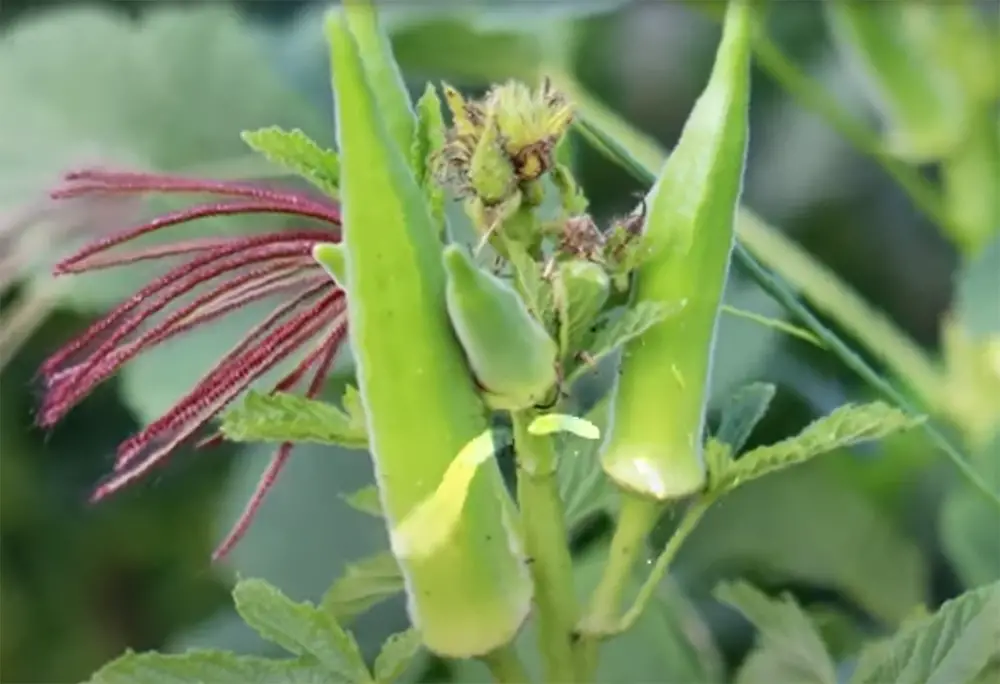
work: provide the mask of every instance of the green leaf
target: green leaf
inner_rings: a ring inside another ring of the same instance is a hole
[[[349,622],[375,605],[402,592],[404,588],[403,578],[397,561],[391,553],[384,552],[361,560],[346,567],[343,575],[335,581],[322,598],[321,608],[328,612],[341,622]]]
[[[731,396],[722,407],[720,424],[715,438],[729,446],[730,454],[739,454],[758,422],[762,419],[774,397],[776,389],[774,385],[766,383],[754,383],[740,389]]]
[[[771,445],[757,448],[745,454],[722,473],[716,484],[720,491],[734,488],[751,480],[807,461],[815,457],[834,450],[881,438],[920,424],[924,418],[915,418],[882,402],[874,402],[860,405],[848,404],[840,407],[830,414],[813,422],[796,436]]]
[[[943,604],[933,616],[906,624],[889,640],[872,645],[862,653],[856,670],[850,681],[854,684],[953,684],[972,681],[992,662],[1000,657],[1000,581],[970,591]]]
[[[409,629],[402,632],[391,635],[384,644],[374,663],[374,672],[375,680],[381,684],[387,684],[402,676],[420,651],[421,643],[419,632],[413,629]]]
[[[565,443],[571,448],[560,453],[557,474],[560,496],[563,503],[567,527],[571,530],[595,512],[610,509],[616,502],[616,490],[604,474],[597,456],[599,442],[579,440],[569,440]],[[610,405],[606,395],[586,416],[587,420],[594,424],[603,432],[607,424]]]
[[[307,442],[338,445],[359,449],[367,448],[367,435],[350,416],[331,404],[287,393],[267,394],[251,390],[246,396],[242,404],[227,411],[223,417],[221,429],[226,439],[238,442]]]
[[[432,160],[444,147],[446,142],[446,129],[442,112],[441,101],[433,84],[428,83],[417,104],[417,123],[410,149],[410,163],[429,203],[433,218],[444,228],[446,224],[444,204],[445,198],[443,189],[436,180]]]
[[[91,684],[176,684],[180,682],[203,682],[215,684],[272,684],[278,682],[290,684],[326,684],[330,682],[330,673],[312,658],[307,656],[293,659],[271,659],[237,655],[229,652],[209,650],[192,650],[182,654],[136,653],[129,651],[103,667],[89,680]]]
[[[630,341],[635,339],[657,324],[665,320],[681,309],[681,305],[672,307],[659,302],[642,302],[631,308],[612,311],[600,320],[591,340],[584,346],[590,358],[587,364],[578,366],[568,375],[568,382],[570,383],[589,370],[599,361]]]
[[[234,589],[233,594],[237,610],[246,623],[264,638],[277,644],[291,653],[302,656],[311,655],[330,672],[348,682],[361,684],[371,682],[371,677],[357,644],[351,634],[341,628],[330,613],[311,604],[294,602],[271,585],[261,580],[241,580]]]
[[[508,247],[510,264],[513,271],[514,282],[517,290],[521,295],[528,309],[536,319],[545,324],[549,323],[550,315],[553,305],[553,294],[551,286],[542,276],[541,267],[522,246],[516,243],[509,243]]]
[[[342,497],[347,504],[356,510],[377,517],[383,517],[383,513],[378,490],[376,485],[368,485],[348,495]]]
[[[757,649],[748,666],[759,672],[765,658],[769,669],[775,677],[771,682],[794,682],[798,684],[837,684],[835,667],[817,630],[809,618],[789,594],[777,600],[772,599],[745,582],[721,584],[714,593],[717,599],[733,607],[746,617],[760,631]],[[741,673],[737,679],[742,682],[750,682],[750,673]]]
[[[340,169],[338,156],[332,150],[324,149],[299,129],[288,131],[276,126],[243,132],[242,137],[247,144],[270,161],[310,181],[331,198],[337,198],[339,194]]]
[[[841,463],[850,457],[842,452],[820,459],[761,478],[726,494],[720,505],[712,506],[680,550],[673,568],[693,591],[709,591],[718,581],[746,574],[774,584],[800,584],[825,588],[839,594],[883,623],[896,624],[917,604],[926,601],[929,581],[925,555],[917,543],[906,534],[892,515],[857,487],[857,468],[845,476]],[[658,547],[666,542],[659,537]]]

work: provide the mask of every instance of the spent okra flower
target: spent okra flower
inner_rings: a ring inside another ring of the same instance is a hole
[[[94,501],[114,493],[145,476],[193,438],[258,379],[281,362],[299,357],[298,364],[272,387],[275,392],[303,388],[306,396],[317,396],[346,333],[345,294],[311,257],[313,244],[340,240],[341,210],[336,202],[309,194],[245,183],[130,172],[83,170],[67,174],[62,185],[51,191],[55,203],[82,198],[110,201],[153,194],[210,195],[213,199],[110,234],[90,243],[55,265],[56,276],[71,275],[147,262],[172,262],[172,266],[162,275],[140,289],[47,359],[40,369],[45,389],[36,422],[43,427],[52,427],[95,388],[137,356],[199,326],[209,325],[250,303],[273,300],[275,308],[236,344],[168,411],[119,446],[111,475],[93,491]],[[301,227],[249,235],[187,239],[147,246],[132,246],[145,237],[198,219],[255,214],[294,216],[304,221]],[[279,446],[244,512],[214,554],[221,558],[240,539],[293,450],[291,442]],[[219,435],[201,440],[201,448],[220,443]]]

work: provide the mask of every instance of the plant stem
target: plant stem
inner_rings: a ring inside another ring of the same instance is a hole
[[[518,498],[527,555],[532,559],[531,570],[535,586],[534,595],[537,611],[540,644],[545,666],[545,682],[572,682],[577,681],[572,650],[572,634],[577,618],[577,610],[572,563],[564,514],[556,477],[557,457],[550,437],[534,435],[528,432],[528,426],[535,415],[533,411],[521,411],[512,416],[518,468]]]
[[[527,672],[517,653],[512,642],[485,655],[481,659],[488,668],[495,681],[502,684],[526,684],[531,681]]]
[[[599,636],[611,630],[616,623],[625,589],[637,559],[646,547],[646,539],[653,529],[663,508],[663,503],[633,494],[624,492],[620,511],[603,574],[592,597],[586,614],[580,624],[580,635],[576,650],[578,669],[586,678],[590,678],[596,668]]]

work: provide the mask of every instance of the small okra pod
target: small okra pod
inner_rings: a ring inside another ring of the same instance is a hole
[[[358,384],[382,508],[392,540],[399,525],[436,491],[453,460],[488,429],[487,415],[449,321],[445,301],[446,276],[441,259],[440,232],[407,159],[407,150],[391,135],[373,91],[381,82],[370,80],[354,39],[342,16],[332,15],[327,24],[331,54],[338,144],[342,166],[343,241],[350,338],[356,364]],[[409,617],[429,651],[453,658],[476,657],[510,643],[529,613],[533,588],[521,550],[521,539],[511,500],[494,459],[485,459],[468,482],[460,517],[446,539],[429,553],[413,554],[406,547],[392,547],[404,578]],[[322,262],[333,253],[331,272],[338,271],[336,254],[321,246],[315,251]]]
[[[619,485],[642,496],[662,501],[683,497],[701,489],[707,481],[701,450],[708,382],[717,321],[734,240],[733,221],[741,189],[746,143],[752,9],[746,0],[730,0],[722,38],[708,84],[692,110],[679,141],[648,196],[645,226],[641,241],[643,256],[634,276],[631,305],[649,301],[680,308],[678,313],[655,325],[625,346],[613,391],[611,420],[601,454],[603,470]]]
[[[542,403],[553,391],[557,383],[558,346],[539,321],[533,317],[515,290],[498,278],[478,268],[464,250],[456,245],[450,245],[444,249],[444,266],[447,273],[446,297],[448,314],[456,335],[464,350],[469,366],[483,389],[488,404],[495,409],[519,410]]]

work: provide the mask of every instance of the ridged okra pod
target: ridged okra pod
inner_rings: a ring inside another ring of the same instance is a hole
[[[450,245],[444,249],[444,262],[447,275],[446,297],[448,313],[473,373],[484,391],[489,405],[497,409],[516,410],[530,407],[541,402],[554,390],[557,380],[558,347],[542,325],[534,319],[514,289],[491,274],[479,269],[465,251],[457,245]]]
[[[734,238],[733,221],[741,191],[747,136],[751,16],[752,8],[745,0],[730,1],[723,36],[707,87],[696,102],[677,145],[647,197],[647,213],[642,242],[643,257],[634,277],[632,303],[654,302],[681,309],[626,345],[613,391],[611,420],[601,455],[603,470],[623,488],[661,501],[686,496],[702,488],[707,478],[701,450],[711,360],[722,294],[727,277]]]
[[[383,510],[390,532],[436,489],[453,458],[487,429],[487,416],[447,316],[440,236],[424,197],[402,151],[382,119],[373,89],[379,86],[369,78],[357,44],[342,16],[330,15],[327,25],[331,51],[338,142],[341,158],[345,257],[350,337],[356,360],[358,385],[367,420],[371,453]],[[532,588],[522,556],[510,499],[493,458],[478,469],[470,485],[462,516],[447,541],[428,554],[414,555],[394,548],[404,577],[410,618],[429,650],[449,657],[472,657],[494,650],[512,639],[529,612]]]

